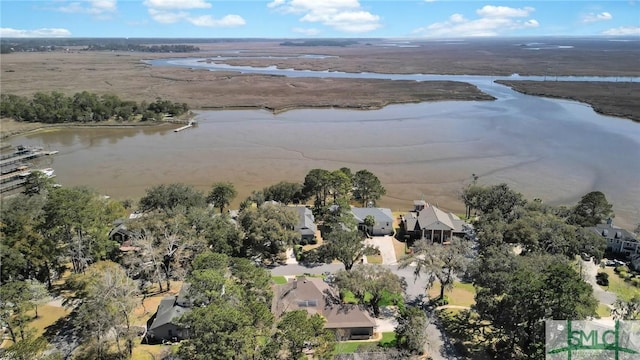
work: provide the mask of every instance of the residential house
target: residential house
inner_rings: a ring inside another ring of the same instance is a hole
[[[326,319],[325,328],[333,330],[336,334],[338,340],[362,340],[371,338],[374,332],[375,322],[366,311],[355,305],[349,304],[340,304],[339,296],[329,285],[319,278],[300,278],[290,281],[286,284],[275,286],[272,307],[272,311],[277,317],[286,311],[304,310],[311,314],[320,314]]]
[[[635,234],[622,228],[615,226],[611,217],[606,223],[597,225],[590,229],[607,240],[607,249],[612,252],[618,254],[622,254],[629,257],[640,254],[640,243],[637,239]]]
[[[640,254],[636,254],[631,257],[631,261],[630,264],[632,269],[636,271],[640,271]]]
[[[313,244],[317,243],[316,235],[317,229],[315,222],[314,216],[311,210],[305,206],[292,206],[297,211],[298,215],[298,222],[296,225],[295,230],[300,233],[300,244],[303,245],[309,244]]]
[[[190,285],[188,283],[184,283],[178,295],[166,297],[162,299],[155,314],[151,317],[147,323],[147,331],[144,338],[148,342],[160,342],[169,341],[173,342],[188,338],[188,330],[181,328],[176,321],[183,315],[191,311],[192,304],[188,297],[188,293]]]
[[[113,227],[108,235],[109,239],[118,243],[120,251],[134,251],[139,249],[132,245],[133,240],[136,235],[136,233],[128,229],[123,219],[119,219],[113,222]]]
[[[457,237],[464,238],[471,227],[453,213],[444,211],[430,204],[423,200],[416,200],[414,203],[414,209],[401,217],[401,226],[406,238],[413,240],[424,240],[441,243],[449,241],[453,236]]]
[[[391,210],[387,208],[368,208],[352,207],[351,211],[358,224],[358,229],[363,231],[372,236],[392,235],[394,232],[393,223],[394,219]],[[372,216],[376,223],[372,226],[365,226],[365,220],[367,216]]]

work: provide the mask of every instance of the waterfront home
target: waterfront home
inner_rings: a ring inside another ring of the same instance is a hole
[[[414,240],[426,240],[433,243],[434,242],[443,243],[449,241],[453,236],[457,237],[464,238],[471,227],[453,213],[444,211],[435,206],[430,204],[423,200],[416,200],[414,203],[414,209],[401,217],[400,221],[400,225],[407,239]]]
[[[317,243],[316,235],[317,229],[314,216],[311,210],[305,206],[291,206],[296,210],[298,214],[298,222],[294,229],[300,233],[299,245],[313,244]]]
[[[606,223],[597,225],[590,228],[593,231],[607,240],[607,250],[617,254],[621,254],[630,257],[640,254],[640,243],[637,239],[635,234],[625,229],[618,227],[613,224],[613,220],[609,218]]]
[[[146,342],[156,343],[168,341],[173,342],[188,338],[188,330],[183,328],[178,325],[177,320],[183,315],[191,311],[192,304],[187,295],[189,290],[190,284],[184,283],[178,295],[166,297],[162,299],[155,314],[151,317],[147,323],[147,330],[144,338]]]
[[[329,285],[319,278],[309,278],[303,277],[291,280],[286,284],[274,285],[274,298],[272,304],[272,311],[277,318],[286,311],[305,310],[311,315],[316,314],[322,315],[326,321],[324,327],[335,332],[338,340],[364,340],[369,339],[373,336],[375,323],[366,310],[357,305],[340,303],[339,296]]]
[[[391,210],[387,208],[368,208],[352,207],[351,211],[358,224],[358,229],[372,236],[378,236],[391,235],[394,233],[393,222],[393,216]],[[373,226],[367,226],[365,223],[365,219],[369,216],[374,218],[375,222]]]

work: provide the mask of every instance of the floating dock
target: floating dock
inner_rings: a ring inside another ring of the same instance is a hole
[[[31,170],[29,165],[23,162],[26,160],[37,158],[44,156],[57,154],[59,151],[54,151],[44,150],[39,147],[33,147],[17,146],[14,152],[7,154],[3,154],[0,158],[0,167],[1,171],[0,178],[0,194],[20,187],[24,185],[29,174],[33,171],[38,171],[49,177],[54,177],[53,172],[54,170],[50,168],[42,169],[35,169]]]
[[[174,129],[174,132],[179,132],[186,129],[193,127],[196,124],[195,121],[191,121],[186,125],[176,129]]]
[[[53,155],[57,153],[57,151],[52,151],[44,150],[41,148],[18,148],[20,149],[12,154],[3,155],[0,161],[0,167],[4,167],[9,165],[40,157],[49,155]]]

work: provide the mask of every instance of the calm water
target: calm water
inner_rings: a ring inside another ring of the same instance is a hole
[[[177,133],[172,131],[173,127],[106,129],[66,129],[14,138],[10,143],[43,146],[61,151],[56,156],[42,161],[39,165],[55,167],[58,182],[66,186],[88,185],[116,198],[138,198],[150,185],[174,182],[185,182],[207,191],[214,181],[232,181],[239,190],[239,200],[245,197],[252,191],[282,180],[302,182],[307,172],[314,168],[336,169],[345,166],[355,171],[365,168],[377,174],[387,189],[387,195],[379,204],[397,210],[406,210],[414,199],[421,198],[453,211],[460,211],[464,208],[457,195],[473,174],[479,174],[481,183],[491,184],[504,182],[529,197],[538,197],[553,204],[574,204],[583,195],[592,190],[601,190],[614,205],[617,224],[631,228],[640,221],[640,125],[628,120],[598,115],[588,106],[574,102],[526,96],[492,83],[487,76],[469,81],[499,99],[491,102],[444,102],[389,106],[375,111],[334,110],[296,110],[277,115],[264,111],[207,111],[197,113],[198,127]]]

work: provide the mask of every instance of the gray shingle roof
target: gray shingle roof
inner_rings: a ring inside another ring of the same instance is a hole
[[[317,278],[302,278],[297,280],[296,285],[291,281],[287,284],[275,286],[276,288],[272,310],[276,313],[280,313],[285,311],[304,310],[311,314],[319,314],[324,316],[326,320],[325,328],[370,327],[374,327],[375,323],[368,313],[357,306],[348,304],[334,304],[328,297],[333,297],[338,298],[334,291],[321,279]]]
[[[295,208],[298,213],[299,218],[298,223],[296,226],[296,230],[300,231],[304,235],[315,235],[317,229],[312,211],[308,208],[304,206],[295,206]]]
[[[451,230],[454,232],[463,232],[464,221],[454,214],[443,211],[432,205],[427,205],[424,209],[419,212],[409,212],[404,216],[406,229],[410,230],[423,229]]]
[[[377,223],[393,223],[393,216],[391,210],[387,208],[368,208],[352,207],[351,210],[356,220],[360,223],[364,222],[365,218],[370,215],[374,217]]]
[[[156,317],[153,322],[149,328],[149,330],[152,330],[173,322],[173,321],[191,310],[190,308],[177,305],[177,296],[170,296],[162,299],[159,305],[157,310]]]

